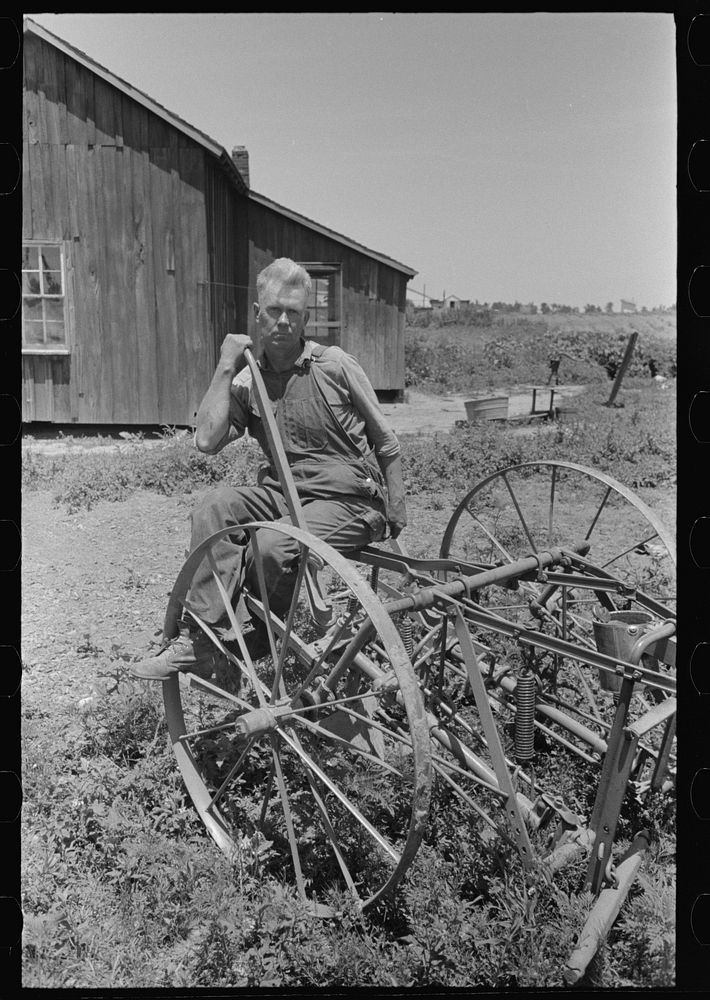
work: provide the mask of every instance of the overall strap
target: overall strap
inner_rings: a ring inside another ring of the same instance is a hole
[[[316,373],[316,366],[310,365],[309,369],[313,382],[333,420],[333,424],[342,440],[346,443],[353,454],[359,461],[363,462],[376,473],[378,479],[383,484],[383,478],[379,467],[369,460],[355,443],[342,425],[326,396],[320,381],[320,377]],[[320,357],[327,350],[327,346],[315,343],[312,348],[311,357]]]

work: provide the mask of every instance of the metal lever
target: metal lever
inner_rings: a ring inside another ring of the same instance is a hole
[[[247,348],[244,352],[244,356],[251,372],[253,389],[260,415],[263,422],[269,447],[289,513],[293,524],[305,531],[309,530],[284,449],[259,367],[251,351]],[[332,610],[323,600],[312,563],[308,560],[304,576],[310,612],[315,621],[322,627],[326,627],[331,623],[333,615]]]

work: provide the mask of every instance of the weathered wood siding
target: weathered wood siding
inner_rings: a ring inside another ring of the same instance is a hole
[[[211,281],[209,290],[211,326],[213,331],[215,359],[219,356],[219,349],[226,334],[244,334],[247,330],[250,298],[248,284],[249,278],[246,198],[237,192],[215,160],[207,163],[208,219],[208,232]]]
[[[215,337],[210,315],[219,306],[212,293],[208,245],[207,192],[216,190],[209,153],[198,144],[80,64],[29,32],[24,38],[23,238],[62,242],[65,250],[70,355],[61,358],[24,354],[23,420],[64,422],[146,424],[191,422],[215,368]],[[236,262],[221,258],[222,248],[213,248],[213,257],[220,257],[219,275],[226,276]]]
[[[407,278],[404,274],[261,204],[249,200],[249,279],[252,298],[256,297],[256,277],[259,271],[277,257],[286,256],[299,261],[341,263],[343,292],[341,347],[359,360],[376,390],[401,392],[404,388],[404,334]]]

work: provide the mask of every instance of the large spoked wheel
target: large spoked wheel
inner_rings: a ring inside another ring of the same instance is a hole
[[[447,525],[441,547],[441,557],[458,558],[480,564],[509,563],[525,555],[558,546],[569,548],[576,544],[585,546],[584,553],[589,562],[665,605],[673,606],[675,601],[675,542],[672,534],[657,515],[630,490],[611,476],[570,462],[537,460],[494,472],[476,485],[459,504]]]
[[[577,721],[564,737],[588,756],[598,756],[609,733],[621,685],[620,677],[586,663],[584,654],[600,652],[626,662],[635,642],[643,633],[663,629],[668,637],[675,633],[675,539],[656,514],[623,484],[603,473],[570,462],[538,461],[514,466],[489,475],[465,496],[452,515],[441,544],[441,556],[485,567],[509,564],[522,557],[558,546],[571,552],[566,570],[576,582],[567,585],[534,578],[519,581],[514,587],[490,587],[474,592],[468,604],[475,616],[490,615],[490,621],[476,630],[477,637],[490,648],[491,671],[504,661],[514,667],[502,681],[509,694],[516,689],[516,675],[529,670],[535,675],[537,700],[551,706],[545,718],[535,722],[551,732],[562,732],[553,720],[571,717]],[[636,685],[629,717],[635,718],[666,697],[663,677],[674,683],[674,665],[642,657],[640,662],[660,676],[659,687]],[[541,635],[541,642],[520,645],[505,626],[513,624]],[[576,646],[580,656],[546,651],[545,636]],[[632,629],[624,647],[618,643],[615,622]],[[586,743],[576,738],[579,732],[586,733]]]
[[[215,675],[207,679],[190,674],[175,676],[164,684],[164,700],[170,737],[187,789],[210,835],[225,854],[236,862],[258,861],[262,869],[280,879],[294,879],[300,896],[324,916],[331,912],[328,896],[348,891],[365,908],[393,890],[411,864],[423,834],[429,807],[431,772],[429,740],[422,699],[407,653],[392,621],[362,575],[345,558],[321,540],[292,525],[255,522],[239,526],[251,548],[260,585],[256,594],[244,588],[241,595],[250,614],[265,625],[269,652],[250,654],[249,640],[218,573],[213,547],[236,529],[226,528],[212,536],[190,554],[172,590],[164,627],[166,637],[175,636],[181,619],[200,629],[219,656]],[[281,618],[269,608],[262,553],[273,532],[299,543],[296,583],[289,609]],[[190,585],[203,560],[209,561],[221,592],[229,633],[205,623],[190,608]]]

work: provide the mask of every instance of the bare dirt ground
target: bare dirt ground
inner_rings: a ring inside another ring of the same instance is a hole
[[[141,655],[157,642],[170,590],[182,565],[189,540],[189,512],[200,496],[166,497],[142,491],[119,503],[102,502],[90,510],[71,514],[54,505],[49,492],[26,493],[23,504],[23,583],[22,606],[23,702],[26,709],[42,704],[42,712],[66,718],[68,703],[78,707],[97,681],[96,665],[108,670],[117,650],[133,657]],[[434,511],[428,500],[416,496],[408,502],[410,524],[401,539],[417,555],[436,551],[454,502]],[[98,646],[106,655],[97,659],[92,654]]]
[[[483,397],[486,393],[450,394],[439,396],[428,395],[409,389],[406,402],[382,404],[382,408],[395,434],[428,434],[450,430],[458,420],[467,420],[465,401]],[[530,412],[532,404],[532,388],[512,386],[508,389],[492,392],[488,395],[509,395],[509,416],[522,416]],[[554,386],[556,402],[569,398],[583,390],[583,385]],[[542,386],[536,407],[539,409],[547,404],[541,400],[549,400],[549,387],[546,394]]]

